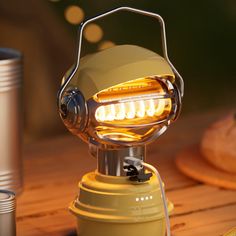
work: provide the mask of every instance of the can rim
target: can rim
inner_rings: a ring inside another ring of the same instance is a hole
[[[3,64],[16,61],[21,60],[22,56],[22,53],[20,51],[10,48],[0,48],[0,64]]]
[[[10,213],[11,212],[15,210],[15,193],[11,191],[7,190],[0,190],[0,193],[6,194],[6,198],[0,199],[0,214]]]
[[[15,199],[15,193],[11,191],[7,190],[0,190],[0,193],[7,194],[8,196],[8,198],[2,199],[0,199],[0,205],[1,203],[1,202],[10,201],[14,199]]]

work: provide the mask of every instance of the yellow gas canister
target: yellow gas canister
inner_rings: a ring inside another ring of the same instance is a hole
[[[94,172],[85,175],[79,185],[79,190],[80,194],[70,206],[70,210],[77,218],[79,236],[89,236],[93,235],[100,236],[141,236],[145,235],[154,236],[165,236],[165,218],[159,183],[155,175],[148,181],[143,183],[131,182],[128,177],[117,177],[104,175]],[[171,212],[173,208],[173,204],[168,201],[168,211]]]

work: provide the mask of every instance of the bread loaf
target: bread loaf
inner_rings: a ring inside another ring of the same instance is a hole
[[[201,146],[201,150],[202,154],[206,160],[216,167],[222,170],[232,173],[236,174],[236,119],[233,113],[212,124],[205,132],[202,139]]]

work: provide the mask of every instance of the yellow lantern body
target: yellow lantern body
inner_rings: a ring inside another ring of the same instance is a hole
[[[145,148],[148,143],[159,137],[178,116],[180,112],[184,86],[182,77],[174,67],[168,58],[165,28],[165,24],[161,16],[157,14],[127,7],[120,7],[90,19],[80,25],[77,57],[75,66],[66,73],[63,79],[61,88],[58,94],[58,107],[60,115],[65,125],[73,134],[78,136],[88,143],[90,152],[97,160],[97,170],[84,176],[79,185],[79,194],[71,204],[70,209],[77,219],[79,236],[141,236],[145,235],[154,236],[165,236],[165,232],[170,236],[170,224],[168,215],[173,210],[173,204],[166,199],[161,178],[157,170],[145,162]],[[90,23],[106,16],[123,10],[152,17],[160,22],[163,57],[147,49],[132,45],[121,45],[90,55],[80,58],[83,31],[85,26]],[[147,172],[148,168],[154,173]]]
[[[166,130],[166,127],[177,117],[180,100],[180,96],[175,86],[175,76],[170,66],[167,61],[156,53],[144,48],[132,45],[121,45],[87,56],[81,59],[79,68],[73,76],[68,89],[72,88],[78,92],[82,91],[84,105],[80,103],[80,117],[74,119],[74,123],[83,121],[86,125],[83,129],[79,129],[76,124],[71,125],[65,118],[64,121],[70,131],[88,142],[91,138],[96,142],[105,144],[123,146],[132,146],[150,142]],[[63,79],[63,83],[71,73],[70,69]]]
[[[97,172],[93,172],[85,175],[79,184],[79,196],[71,203],[70,208],[71,212],[76,216],[78,225],[78,236],[89,236],[93,235],[100,236],[120,236],[124,235],[135,236],[141,236],[145,235],[154,236],[165,236],[165,217],[163,211],[163,204],[160,191],[159,183],[154,175],[149,181],[142,183],[132,182],[126,177],[118,177],[102,175]],[[168,201],[168,211],[171,212],[173,208],[173,204]]]

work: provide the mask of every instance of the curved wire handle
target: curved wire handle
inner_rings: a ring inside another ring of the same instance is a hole
[[[165,59],[168,63],[172,69],[175,75],[179,78],[180,86],[180,91],[181,97],[183,97],[184,91],[184,84],[182,76],[179,73],[175,68],[169,59],[167,49],[167,43],[166,36],[165,23],[162,17],[158,14],[133,8],[129,7],[119,7],[89,19],[84,22],[81,23],[79,29],[79,36],[78,49],[77,53],[75,66],[71,73],[66,80],[62,86],[58,94],[58,105],[61,105],[60,104],[63,93],[67,86],[70,82],[77,70],[78,70],[80,62],[81,50],[83,32],[86,25],[92,22],[102,18],[106,16],[110,15],[119,11],[128,11],[155,18],[159,21],[161,28],[161,33],[162,45],[163,55]]]

